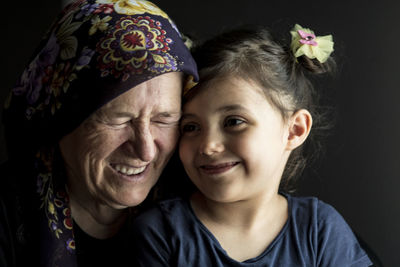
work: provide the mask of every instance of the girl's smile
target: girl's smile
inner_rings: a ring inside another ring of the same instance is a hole
[[[273,192],[277,192],[284,167],[291,150],[286,147],[289,134],[287,123],[283,119],[281,113],[269,103],[262,90],[257,84],[233,77],[226,77],[222,79],[217,79],[200,88],[198,93],[184,105],[181,123],[180,157],[187,173],[192,181],[206,197],[218,201],[228,202],[252,198]]]
[[[199,167],[201,171],[202,172],[207,175],[214,175],[224,174],[230,170],[231,170],[241,162],[226,162],[224,163],[218,163],[212,164],[202,165]]]

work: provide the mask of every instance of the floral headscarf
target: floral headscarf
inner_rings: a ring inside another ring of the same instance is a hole
[[[171,72],[184,72],[188,78],[198,80],[196,65],[183,41],[177,28],[167,15],[151,2],[138,0],[77,0],[65,8],[50,29],[36,51],[35,56],[25,70],[7,100],[4,112],[4,122],[10,159],[25,159],[35,167],[32,179],[37,179],[37,188],[40,210],[42,215],[40,239],[42,266],[52,266],[56,262],[57,266],[72,266],[76,264],[74,239],[68,197],[65,187],[65,179],[62,168],[57,167],[57,145],[61,137],[69,133],[101,106],[135,86],[164,73]],[[36,158],[30,162],[30,157]]]

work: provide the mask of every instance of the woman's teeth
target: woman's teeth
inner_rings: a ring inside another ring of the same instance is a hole
[[[126,175],[135,175],[140,173],[144,171],[146,167],[147,166],[145,166],[138,168],[129,167],[124,165],[115,165],[114,168],[119,172]]]

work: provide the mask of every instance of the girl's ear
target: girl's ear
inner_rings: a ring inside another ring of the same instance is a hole
[[[290,117],[289,122],[289,132],[287,146],[287,150],[291,151],[300,146],[307,138],[311,129],[312,123],[312,117],[310,113],[305,109],[301,109],[296,112]]]

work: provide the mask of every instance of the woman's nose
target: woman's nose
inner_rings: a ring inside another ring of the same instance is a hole
[[[225,148],[221,134],[212,132],[213,131],[208,131],[208,132],[204,134],[201,138],[202,138],[200,145],[200,154],[206,155],[209,156],[219,153],[223,152]]]
[[[156,147],[155,143],[154,138],[151,132],[150,125],[148,124],[144,124],[146,125],[141,125],[135,128],[134,133],[132,139],[135,155],[143,161],[146,162],[150,162],[155,157],[156,153]]]

